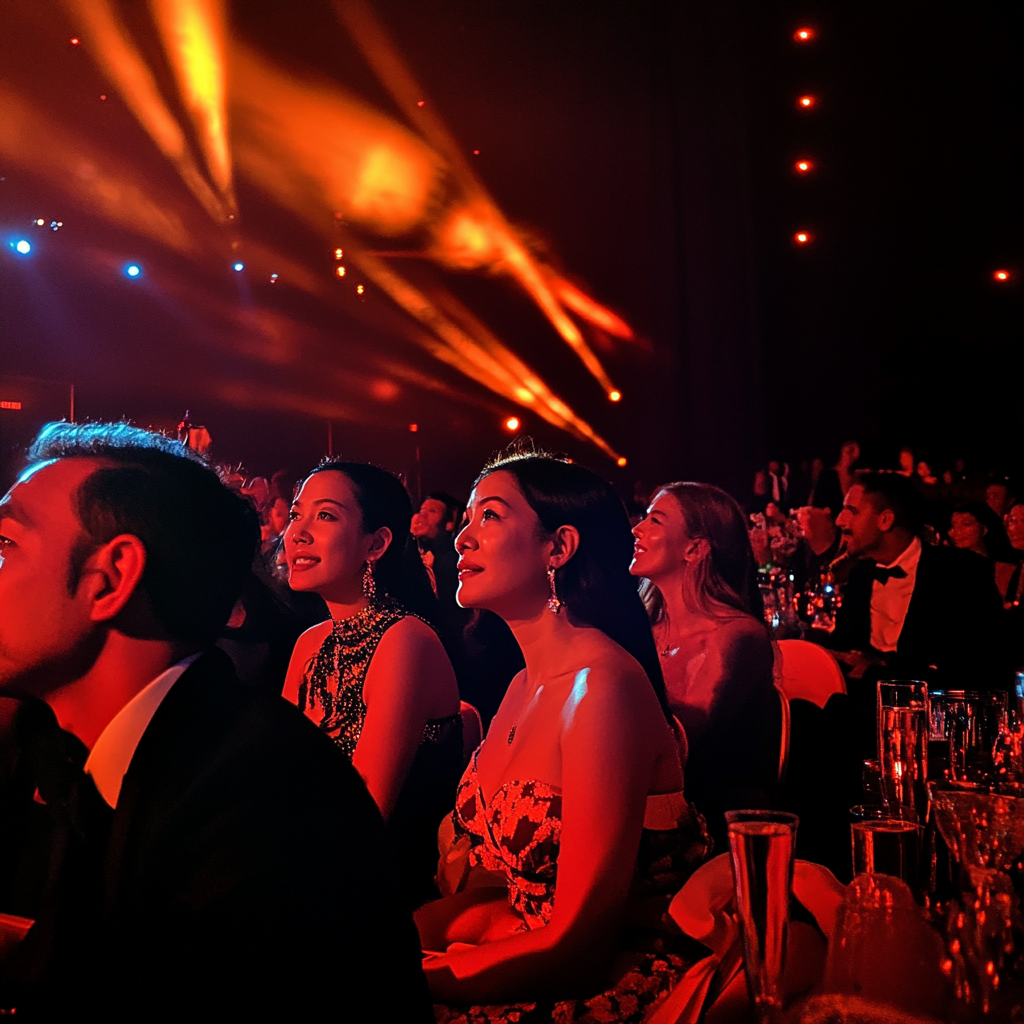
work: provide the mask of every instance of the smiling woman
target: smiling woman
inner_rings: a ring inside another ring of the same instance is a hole
[[[411,505],[403,486],[394,476],[374,466],[329,459],[306,479],[293,503],[284,537],[290,584],[293,590],[316,593],[325,600],[332,618],[305,632],[296,644],[283,692],[352,759],[389,825],[407,904],[415,907],[433,895],[436,826],[451,807],[462,763],[462,723],[455,675],[430,620],[435,606],[428,578],[409,532]]]

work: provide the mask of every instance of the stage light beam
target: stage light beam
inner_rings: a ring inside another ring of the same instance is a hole
[[[610,401],[614,402],[618,402],[621,400],[622,396],[621,392],[617,390],[613,390],[608,393],[608,397]]]
[[[616,461],[617,466],[621,468],[625,467],[627,464],[627,460],[624,456],[619,456]]]

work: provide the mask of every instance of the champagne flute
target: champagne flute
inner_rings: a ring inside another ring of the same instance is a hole
[[[780,984],[785,963],[789,918],[789,900],[792,886],[796,835],[799,818],[794,814],[763,810],[735,810],[726,813],[736,904],[739,915],[743,940],[744,964],[749,993],[760,1022],[780,1020],[782,1007]]]

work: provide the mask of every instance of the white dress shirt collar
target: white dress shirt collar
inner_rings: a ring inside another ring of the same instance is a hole
[[[173,685],[202,652],[198,652],[169,667],[134,696],[109,722],[95,743],[84,766],[84,771],[91,775],[98,791],[108,805],[116,807],[122,783],[141,738],[163,700]]]
[[[871,645],[878,651],[889,653],[897,651],[898,641],[903,629],[916,583],[918,568],[922,552],[922,542],[916,536],[898,558],[882,568],[902,568],[906,574],[902,577],[891,577],[883,582],[877,579],[873,580],[870,602],[871,632]]]

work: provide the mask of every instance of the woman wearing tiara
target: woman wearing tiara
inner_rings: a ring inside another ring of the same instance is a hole
[[[320,595],[332,618],[306,631],[295,644],[283,693],[336,742],[361,774],[389,827],[407,905],[416,906],[435,894],[436,827],[452,805],[462,765],[462,724],[456,679],[442,644],[430,623],[434,601],[429,579],[408,529],[412,513],[409,497],[398,479],[376,466],[328,459],[307,477],[292,505],[284,540],[291,589]]]
[[[415,915],[425,950],[434,952],[423,961],[440,1022],[567,1020],[639,1021],[681,974],[686,964],[664,934],[654,948],[642,924],[659,924],[669,898],[708,851],[702,819],[685,803],[678,740],[673,731],[650,627],[628,568],[633,549],[626,512],[611,488],[584,467],[538,453],[518,453],[493,461],[477,480],[470,500],[467,524],[458,536],[460,605],[491,610],[507,621],[522,649],[527,667],[516,676],[463,778],[447,829],[438,879],[449,896],[421,908]]]

